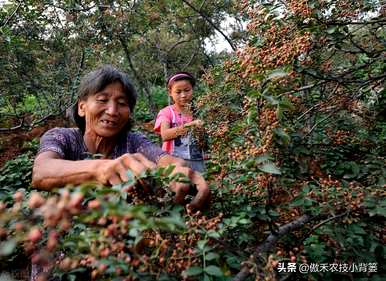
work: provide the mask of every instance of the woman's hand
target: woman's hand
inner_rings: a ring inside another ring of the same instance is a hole
[[[131,154],[127,153],[116,159],[112,160],[106,160],[99,163],[95,172],[96,177],[97,181],[103,184],[108,184],[113,185],[128,181],[129,179],[127,172],[127,170],[132,171],[135,176],[139,176],[144,172],[148,170],[152,170],[156,168],[156,164],[149,160],[144,156],[140,153]]]
[[[171,190],[176,193],[175,198],[175,202],[179,204],[185,204],[185,197],[189,192],[192,184],[197,190],[196,194],[192,201],[188,204],[188,208],[194,209],[195,210],[204,208],[208,202],[210,197],[210,191],[208,186],[204,178],[199,173],[194,171],[190,168],[181,166],[182,165],[178,165],[173,169],[172,175],[179,173],[183,174],[190,180],[191,184],[187,183],[176,182],[172,182],[170,185]]]

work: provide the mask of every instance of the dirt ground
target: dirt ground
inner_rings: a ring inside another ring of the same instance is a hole
[[[0,169],[5,163],[5,162],[14,158],[25,151],[25,143],[31,141],[36,138],[40,138],[48,129],[56,127],[66,127],[68,123],[64,119],[58,118],[48,120],[44,123],[30,130],[22,130],[22,129],[10,132],[0,132]]]

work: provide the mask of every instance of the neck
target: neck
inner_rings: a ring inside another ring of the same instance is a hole
[[[184,114],[190,115],[192,114],[190,106],[190,104],[185,104],[187,105],[182,106],[175,104],[174,103],[174,107],[176,110],[177,111]]]
[[[112,151],[116,143],[116,136],[112,137],[102,137],[97,135],[93,132],[89,131],[86,130],[86,131],[83,137],[86,146],[89,152],[93,154],[102,154],[106,157],[108,157]]]

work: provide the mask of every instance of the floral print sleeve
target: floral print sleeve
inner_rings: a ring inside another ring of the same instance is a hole
[[[40,145],[38,153],[39,154],[46,151],[51,151],[55,152],[59,154],[61,158],[68,160],[82,160],[87,156],[86,151],[83,140],[82,134],[78,128],[53,128],[45,133],[40,140]]]

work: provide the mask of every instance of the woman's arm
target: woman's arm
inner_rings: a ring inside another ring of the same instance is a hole
[[[139,153],[131,154],[127,153],[116,159],[112,160],[108,159],[94,160],[84,160],[74,161],[61,159],[58,153],[50,151],[46,151],[38,155],[35,160],[33,168],[32,181],[32,185],[36,188],[49,191],[56,187],[61,187],[70,184],[76,185],[85,182],[95,181],[100,183],[113,185],[123,182],[128,181],[127,170],[131,170],[135,175],[139,175],[146,170],[151,169],[155,169],[156,165]],[[172,174],[184,173],[197,188],[197,193],[195,197],[189,205],[195,209],[199,209],[203,207],[210,197],[210,192],[206,182],[200,174],[185,166],[185,161],[181,159],[166,154],[159,159],[158,166],[163,167],[173,163],[176,166]],[[185,196],[189,191],[190,185],[188,184],[173,182],[170,189],[176,193],[175,201],[178,203],[184,203]]]
[[[148,169],[153,169],[157,166],[147,159],[140,153],[132,154],[127,153],[116,159],[87,160],[73,161],[61,159],[58,153],[50,151],[46,151],[38,155],[34,162],[32,178],[32,183],[33,187],[44,190],[51,190],[56,187],[61,187],[67,184],[72,184],[76,185],[85,182],[95,181],[104,184],[109,184],[114,185],[128,180],[127,171],[129,168],[136,176]]]
[[[189,207],[195,209],[201,209],[205,207],[208,202],[210,198],[210,190],[205,180],[200,173],[197,172],[186,166],[186,162],[184,160],[167,154],[161,157],[158,162],[158,167],[163,167],[171,164],[175,164],[175,168],[171,174],[182,173],[188,177],[197,190],[196,194],[192,201],[188,205]],[[190,188],[190,184],[181,183],[173,182],[170,187],[172,191],[176,193],[175,202],[181,204],[185,203],[185,197],[189,192]]]

